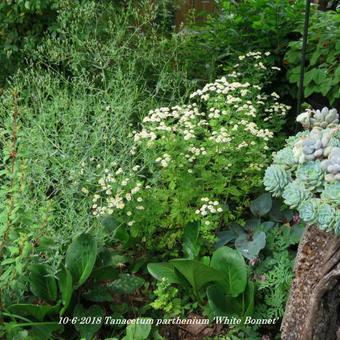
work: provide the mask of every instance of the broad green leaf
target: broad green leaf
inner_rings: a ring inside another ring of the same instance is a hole
[[[47,314],[49,314],[57,312],[59,308],[59,305],[52,306],[48,305],[23,304],[14,304],[7,307],[7,310],[11,312],[12,313],[17,314],[24,317],[32,317],[39,321],[42,321]]]
[[[326,96],[329,91],[332,87],[331,83],[329,81],[324,81],[320,86],[319,91],[319,93],[320,91],[323,96]]]
[[[51,273],[47,264],[34,264],[29,267],[30,271],[29,281],[30,283],[30,288],[33,294],[37,297],[47,302],[52,302],[56,300],[57,296],[57,286],[55,278],[51,276]]]
[[[314,82],[318,85],[322,84],[322,83],[327,81],[327,73],[326,69],[318,68],[316,68],[311,71],[313,76],[312,78]]]
[[[84,233],[77,237],[71,244],[67,250],[66,255],[66,261],[65,259],[66,266],[70,271],[72,275],[73,281],[76,288],[82,285],[87,279],[90,275],[94,266],[96,260],[97,252],[97,243],[95,237],[89,234]]]
[[[288,75],[289,81],[292,83],[297,83],[299,79],[300,73],[300,66],[297,66],[293,68],[294,69],[289,70]]]
[[[199,255],[200,247],[199,228],[199,224],[197,223],[190,223],[185,226],[184,230],[183,245],[183,249],[186,257],[190,259],[194,259],[195,258]]]
[[[105,313],[103,309],[99,306],[97,305],[93,305],[88,308],[89,309],[84,308],[81,304],[77,304],[75,308],[73,313],[73,317],[78,317],[78,321],[82,318],[90,317],[91,318],[100,318],[104,319]],[[95,324],[97,323],[81,324],[79,322],[74,325],[76,329],[80,334],[81,337],[86,339],[87,340],[91,340],[96,333],[101,327],[103,323]]]
[[[268,193],[264,193],[257,198],[251,202],[250,207],[251,212],[255,215],[258,216],[263,216],[265,215],[271,210],[272,206],[272,199],[270,194]]]
[[[236,250],[228,247],[221,247],[214,252],[211,259],[211,266],[222,273],[223,273],[223,285],[228,293],[233,296],[236,296],[243,292],[246,286],[247,280],[247,267],[244,260],[243,256]]]
[[[238,236],[238,234],[233,230],[229,230],[227,231],[222,231],[217,234],[218,239],[214,246],[215,248],[216,249],[223,246],[231,241],[235,240]]]
[[[207,292],[209,311],[210,317],[219,316],[240,317],[251,316],[253,312],[254,300],[254,286],[252,282],[248,281],[245,291],[237,297],[232,297],[227,295],[224,289],[219,285],[212,285],[207,288]]]
[[[255,258],[264,247],[265,247],[266,243],[266,236],[265,232],[261,231],[256,231],[251,238],[252,239],[249,239],[249,235],[245,234],[240,235],[235,241],[235,248],[246,258],[250,260]]]
[[[63,267],[62,268],[59,274],[59,288],[61,293],[63,306],[62,310],[60,311],[60,315],[63,315],[70,303],[73,291],[73,285],[72,276],[70,272],[67,268]]]
[[[127,274],[121,274],[118,279],[114,281],[107,286],[112,291],[117,294],[130,294],[134,292],[139,288],[145,283],[144,279],[141,278],[133,275]]]
[[[148,339],[151,331],[151,324],[150,324],[146,322],[143,324],[131,324],[127,326],[126,331],[126,336],[123,337],[123,340],[143,340]]]
[[[158,280],[162,280],[164,277],[170,283],[174,283],[181,284],[181,280],[176,273],[174,265],[171,263],[166,262],[164,263],[150,263],[146,266],[149,272],[152,276]]]
[[[177,259],[170,261],[175,267],[185,278],[190,284],[193,288],[196,294],[198,293],[200,289],[204,287],[207,283],[212,282],[218,282],[223,280],[223,274],[213,268],[209,267],[202,263],[194,260]]]
[[[244,233],[244,231],[242,227],[239,224],[235,223],[230,223],[232,224],[228,225],[228,230],[219,232],[217,234],[218,239],[216,243],[215,244],[215,249],[216,249],[225,245],[231,241],[235,240],[240,234]]]
[[[210,317],[221,316],[226,316],[231,315],[229,309],[225,301],[225,290],[221,286],[216,284],[216,285],[209,286],[207,289],[207,294],[209,310]]]
[[[269,214],[270,217],[273,221],[278,222],[290,222],[293,217],[293,212],[285,207],[284,206],[282,200],[278,199],[273,199],[272,209],[271,210]]]
[[[319,47],[319,48],[315,50],[315,51],[312,55],[310,59],[310,65],[312,66],[316,64],[322,54],[322,48]]]
[[[112,302],[113,300],[111,293],[108,291],[107,287],[99,285],[96,285],[82,294],[82,298],[83,296],[86,300],[96,302]]]
[[[230,306],[230,310],[234,313],[237,314],[242,317],[249,316],[251,316],[253,312],[254,304],[254,286],[253,282],[249,281],[248,282],[245,291],[239,296],[235,298],[227,296],[226,297],[226,304]]]
[[[91,274],[91,280],[92,278],[95,282],[110,281],[117,278],[118,274],[118,271],[111,265],[107,265],[109,266],[105,266],[97,268],[94,269]]]

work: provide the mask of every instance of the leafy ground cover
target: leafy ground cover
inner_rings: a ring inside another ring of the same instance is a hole
[[[0,109],[1,200],[0,213],[0,335],[9,339],[79,339],[165,339],[197,335],[230,339],[279,338],[279,326],[293,274],[292,269],[296,247],[304,227],[299,216],[288,210],[283,202],[262,192],[264,171],[272,161],[272,153],[282,147],[287,130],[287,117],[291,109],[286,92],[279,86],[286,69],[280,64],[287,49],[287,57],[293,65],[297,35],[293,32],[300,21],[301,5],[299,1],[283,6],[278,2],[247,1],[243,4],[221,2],[223,16],[208,21],[198,34],[176,33],[169,28],[168,2],[79,2],[27,1],[0,5],[0,19],[4,14],[7,19],[0,24],[5,33],[18,23],[14,12],[23,14],[15,35],[0,43],[5,45],[0,61],[5,64]],[[242,324],[225,326],[212,323],[202,328],[164,324],[156,325],[149,321],[177,318],[214,318],[218,317],[239,318]],[[336,77],[335,54],[328,58],[333,77],[326,95],[336,101],[335,81]],[[246,317],[277,320],[274,324],[259,325],[245,324]],[[321,65],[319,57],[312,57],[311,72]],[[24,34],[20,30],[36,21],[40,23]],[[327,15],[333,26],[333,14],[317,13],[313,20]],[[137,319],[140,323],[128,325],[121,320]],[[49,17],[40,22],[37,18],[48,13]],[[230,24],[228,37],[222,29]],[[10,64],[7,58],[12,52],[15,56]],[[267,39],[274,32],[276,39]]]

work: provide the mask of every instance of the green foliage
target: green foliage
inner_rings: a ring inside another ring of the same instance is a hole
[[[162,301],[162,307],[174,311],[175,306],[171,305],[167,301],[169,293],[165,291],[165,287],[169,288],[171,284],[180,284],[180,288],[185,288],[202,307],[205,303],[206,298],[208,303],[204,309],[209,317],[225,315],[236,315],[240,317],[251,314],[254,292],[252,283],[247,281],[247,267],[243,258],[236,250],[226,247],[221,247],[213,253],[211,259],[201,259],[201,261],[181,259],[171,260],[166,263],[148,263],[148,269],[150,274],[162,283],[161,287],[158,291],[158,295],[164,293],[153,303],[158,307]],[[175,289],[171,291],[174,296],[179,292]],[[177,300],[178,306],[181,301]]]
[[[306,68],[304,86],[304,96],[308,97],[316,93],[321,94],[329,99],[330,104],[334,104],[340,97],[340,91],[338,85],[340,81],[340,70],[339,66],[340,46],[339,40],[340,40],[339,26],[340,20],[339,13],[331,11],[315,11],[311,16],[310,20],[306,58]],[[288,65],[288,78],[291,83],[298,84],[300,69],[300,54],[302,43],[302,38],[298,41],[294,41],[290,42],[285,58]],[[302,33],[303,25],[298,26],[297,32]]]
[[[127,326],[126,331],[126,335],[121,339],[126,340],[142,340],[149,339],[149,335],[151,331],[151,325],[146,323],[144,324],[132,324]]]
[[[102,306],[92,304],[87,308],[76,302],[80,299],[85,300],[87,305],[89,301],[96,302],[113,302],[112,294],[129,294],[133,293],[144,284],[144,280],[133,275],[116,273],[112,264],[109,271],[115,273],[114,280],[99,280],[94,287],[93,283],[97,274],[93,269],[94,262],[100,258],[97,254],[97,247],[94,235],[84,233],[78,236],[69,246],[66,252],[66,259],[57,275],[59,291],[57,288],[57,283],[55,278],[51,276],[52,268],[46,264],[34,264],[30,266],[30,275],[28,279],[31,291],[39,300],[24,297],[22,303],[5,306],[5,315],[12,320],[5,328],[8,335],[16,334],[24,329],[33,335],[36,328],[60,332],[60,327],[50,329],[52,320],[62,315],[73,319],[72,323],[81,336],[90,340],[101,328],[104,321],[105,312]],[[93,322],[88,323],[84,321],[87,317],[93,318]],[[97,261],[97,270],[101,267]]]
[[[73,314],[73,316],[80,319],[88,317],[93,318],[103,319],[105,315],[103,308],[98,305],[91,305],[88,309],[84,308],[81,304],[77,304],[74,309]],[[75,327],[79,333],[81,337],[86,339],[87,340],[91,340],[96,333],[101,327],[103,323],[97,323],[93,322],[88,324],[84,323],[85,324],[76,323]]]
[[[249,316],[253,314],[254,301],[254,286],[252,281],[248,281],[245,290],[237,297],[231,296],[225,292],[221,286],[215,285],[207,287],[208,307],[208,314],[211,316],[219,316],[242,317]]]
[[[178,295],[179,291],[178,288],[173,287],[166,277],[163,277],[161,280],[157,281],[156,286],[157,287],[154,291],[156,298],[151,304],[152,307],[157,310],[163,310],[165,314],[165,317],[169,317],[181,315],[183,312],[183,307],[180,299]]]
[[[26,48],[35,48],[45,31],[52,26],[56,19],[57,14],[57,10],[61,7],[67,6],[67,1],[45,0],[20,0],[18,1],[1,1],[0,6],[0,84],[2,85],[7,76],[11,75],[22,62],[24,58],[23,50]]]
[[[293,225],[283,224],[271,229],[267,233],[267,243],[260,259],[254,270],[257,290],[256,296],[255,311],[255,317],[272,318],[281,318],[283,315],[291,284],[293,277],[293,260],[296,253],[290,248],[298,243],[304,226],[297,224]]]
[[[272,207],[272,199],[270,194],[265,193],[265,194],[260,195],[259,197],[252,201],[250,205],[250,209],[253,215],[258,216],[263,216],[270,212],[270,211]]]
[[[0,155],[1,159],[0,218],[0,337],[11,339],[93,338],[158,339],[162,337],[147,323],[103,327],[103,317],[108,316],[119,319],[144,316],[156,318],[186,317],[191,314],[245,318],[255,313],[264,317],[281,316],[291,277],[292,252],[290,247],[297,242],[296,227],[289,225],[289,236],[278,223],[288,223],[293,216],[268,194],[257,195],[262,189],[262,176],[270,155],[281,143],[282,128],[289,106],[280,102],[278,94],[270,90],[278,69],[273,64],[283,52],[301,9],[301,0],[289,5],[285,1],[265,1],[219,2],[223,12],[189,34],[172,32],[170,27],[173,5],[172,1],[83,1],[5,1],[0,7],[0,52],[1,79],[9,79],[0,97]],[[334,182],[338,173],[338,146],[332,130],[339,124],[336,110],[324,110],[303,116],[303,123],[329,129],[324,133],[316,133],[296,148],[292,148],[301,136],[291,139],[284,151],[276,154],[272,181],[268,186],[283,194],[286,200],[300,208],[299,201],[306,199],[305,191],[319,189],[325,171],[329,182],[320,194],[315,219],[323,229],[331,224],[339,231],[339,213],[334,207],[339,201],[338,186]],[[215,66],[224,61],[224,76],[191,92],[198,78],[211,78],[219,72]],[[296,155],[315,163],[302,167],[296,160]],[[288,187],[295,178],[291,170],[296,170],[301,185]],[[253,336],[251,331],[244,327],[236,335]],[[79,318],[94,318],[94,322],[79,324]],[[57,323],[58,317],[70,318],[70,322]],[[147,270],[158,282],[150,282]],[[321,154],[326,158],[315,165]],[[315,211],[306,207],[306,215]],[[249,218],[248,207],[254,216]],[[260,52],[248,52],[255,48]]]
[[[234,246],[244,258],[248,259],[251,262],[257,259],[261,251],[265,248],[267,241],[267,233],[273,228],[277,227],[279,223],[289,223],[292,219],[292,213],[283,206],[281,200],[271,198],[270,194],[264,193],[252,201],[249,206],[251,212],[255,215],[246,220],[244,225],[233,223],[229,226],[228,230],[218,232],[218,239],[214,247],[218,249],[222,246],[231,242],[234,242]]]
[[[48,302],[52,302],[56,300],[57,292],[57,286],[55,278],[51,277],[51,273],[49,273],[49,266],[42,264],[34,264],[29,267],[30,275],[30,288],[32,293],[38,298]]]
[[[307,129],[312,129],[302,134],[298,134],[295,138],[287,140],[287,145],[284,150],[291,150],[291,153],[281,153],[279,158],[274,156],[274,163],[265,172],[264,182],[266,189],[275,195],[283,197],[286,204],[293,208],[297,208],[302,219],[309,224],[316,223],[322,230],[339,232],[337,228],[339,215],[340,197],[339,193],[340,177],[340,151],[339,116],[336,109],[329,110],[325,107],[320,111],[309,110],[299,115],[296,119]],[[286,154],[289,158],[288,162],[281,161]],[[292,154],[295,161],[292,163]]]
[[[71,272],[72,276],[72,281],[76,288],[80,287],[88,278],[92,271],[94,266],[97,254],[97,244],[95,238],[88,234],[80,234],[71,244],[66,253],[65,264],[67,269]]]
[[[127,274],[121,274],[118,279],[110,283],[109,287],[112,292],[120,294],[129,294],[134,292],[143,285],[145,281],[141,278]]]
[[[133,143],[128,136],[137,120],[157,104],[165,104],[186,94],[191,85],[185,74],[185,66],[177,62],[178,53],[185,43],[185,38],[175,35],[159,34],[157,25],[153,24],[158,13],[147,1],[144,8],[129,6],[117,9],[116,5],[92,1],[76,2],[59,9],[53,29],[41,39],[37,48],[28,49],[29,59],[23,70],[17,72],[0,97],[0,135],[1,181],[0,198],[3,203],[0,208],[0,242],[1,282],[0,287],[3,303],[7,305],[20,301],[27,288],[28,265],[37,259],[51,267],[51,277],[55,276],[64,260],[66,250],[70,240],[92,229],[96,236],[96,242],[99,249],[106,240],[115,238],[112,228],[103,227],[99,220],[92,218],[90,214],[92,198],[88,193],[95,183],[97,172],[104,173],[104,169],[116,162],[129,168],[134,158],[129,153]],[[86,261],[82,273],[76,273],[71,269],[75,285],[81,285],[91,268],[93,260],[80,256],[79,261]],[[116,234],[121,241],[126,235],[122,227]],[[19,2],[11,2],[15,7]],[[143,15],[144,9],[149,15]]]
[[[239,219],[250,196],[259,191],[261,186],[262,169],[267,161],[271,143],[275,131],[279,130],[288,107],[278,102],[278,94],[265,95],[261,90],[262,81],[271,71],[264,64],[268,55],[254,52],[244,56],[237,67],[226,76],[192,93],[190,104],[159,108],[151,111],[143,120],[142,127],[132,133],[131,138],[134,143],[130,153],[137,156],[137,164],[129,171],[120,165],[110,167],[98,180],[97,190],[93,194],[93,215],[101,217],[114,214],[119,225],[126,226],[132,239],[140,239],[148,249],[155,249],[162,253],[168,248],[177,256],[181,250],[174,246],[184,237],[188,240],[183,227],[195,223],[191,237],[197,239],[197,231],[206,246],[215,241],[214,232],[220,224]],[[198,250],[197,245],[190,250],[185,248],[185,252],[191,251],[197,254]]]
[[[235,1],[223,0],[225,1],[218,1],[218,9],[214,15],[203,25],[194,25],[192,34],[192,50],[187,52],[193,60],[205,60],[205,67],[194,68],[194,74],[204,78],[208,78],[221,72],[221,65],[234,63],[238,56],[252,50],[258,50],[262,52],[271,51],[279,61],[281,55],[283,55],[290,40],[290,33],[295,30],[297,23],[303,20],[304,1],[300,0],[296,1],[283,0],[274,0],[269,2],[264,0],[257,0]]]

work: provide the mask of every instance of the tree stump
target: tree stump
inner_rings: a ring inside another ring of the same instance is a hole
[[[325,340],[340,339],[340,315],[339,311],[340,303],[340,237],[334,235],[334,234],[322,231],[315,226],[307,226],[299,245],[294,270],[295,276],[292,285],[281,327],[282,332],[281,336],[283,340]]]

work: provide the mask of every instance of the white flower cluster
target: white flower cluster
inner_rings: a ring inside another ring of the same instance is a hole
[[[206,216],[209,214],[214,214],[223,212],[223,210],[218,201],[212,201],[208,199],[210,198],[204,197],[200,199],[203,202],[207,202],[201,206],[201,208],[196,210],[195,212],[197,215]]]
[[[218,119],[221,115],[225,115],[229,113],[228,112],[224,110],[222,111],[218,109],[214,108],[210,108],[208,116],[208,118],[213,119]]]
[[[263,53],[258,51],[254,51],[254,52],[251,51],[249,52],[243,56],[240,56],[239,59],[241,60],[247,57],[249,58],[260,59],[261,59],[263,55],[265,56],[269,56],[271,53],[268,51]]]
[[[230,80],[230,74],[214,81],[216,82],[206,84],[203,88],[192,93],[190,97],[193,98],[197,97],[204,100],[208,100],[213,95],[215,96],[208,102],[208,112],[200,112],[199,106],[195,103],[188,105],[168,107],[163,107],[150,111],[147,116],[143,119],[143,128],[139,131],[133,131],[134,140],[139,144],[146,140],[149,147],[157,141],[169,137],[174,138],[181,137],[185,141],[192,143],[200,143],[200,138],[204,137],[217,144],[223,144],[228,145],[232,140],[232,131],[238,130],[239,124],[232,125],[228,127],[230,123],[229,117],[238,116],[250,117],[243,129],[258,138],[262,138],[266,141],[274,135],[267,129],[262,129],[257,127],[256,123],[251,121],[254,118],[259,118],[263,121],[269,121],[278,116],[284,116],[290,107],[278,102],[279,97],[274,91],[271,95],[261,94],[257,94],[256,100],[254,100],[252,87],[260,92],[261,88],[258,84]],[[264,58],[269,53],[254,52],[250,52],[243,56],[240,56],[240,60],[247,58],[251,58],[259,62],[258,59]],[[168,158],[160,157],[157,162],[163,167],[167,167],[169,162]],[[234,72],[233,75],[241,76],[241,72]],[[262,114],[267,113],[267,117],[257,117]],[[212,102],[217,103],[213,107],[209,107]],[[135,154],[136,150],[134,147],[131,153]]]
[[[203,147],[201,147],[199,148],[192,145],[190,145],[188,150],[190,153],[185,155],[185,156],[189,162],[193,162],[198,156],[202,155],[206,155],[207,153],[206,149]]]
[[[244,129],[249,132],[253,135],[257,137],[262,138],[267,141],[269,138],[273,138],[273,132],[268,130],[269,129],[259,129],[256,123],[254,122],[250,122],[244,119],[239,122],[244,126]]]
[[[210,83],[206,84],[202,90],[198,90],[194,92],[190,95],[190,98],[193,98],[197,96],[204,100],[208,100],[210,97],[210,93],[227,94],[234,91],[243,89],[247,88],[251,85],[247,82],[246,83],[234,82],[229,82],[226,77],[221,77],[223,78],[217,79],[214,83]]]
[[[165,153],[164,155],[163,153],[163,156],[156,159],[155,162],[160,164],[160,166],[162,166],[164,168],[168,167],[169,164],[171,160],[171,156]]]
[[[92,207],[93,215],[96,216],[111,215],[115,209],[121,210],[125,208],[127,203],[133,200],[135,195],[141,190],[143,186],[141,182],[137,182],[128,176],[124,175],[124,171],[122,168],[118,168],[114,173],[114,174],[107,169],[104,170],[104,173],[98,181],[99,188],[98,192],[93,196],[92,203]],[[142,202],[142,197],[137,197],[135,202]],[[135,166],[134,171],[138,170],[140,166]]]
[[[211,137],[208,138],[218,144],[221,143],[227,143],[231,142],[232,139],[230,135],[224,127],[221,127],[219,130],[215,131],[213,131]]]

